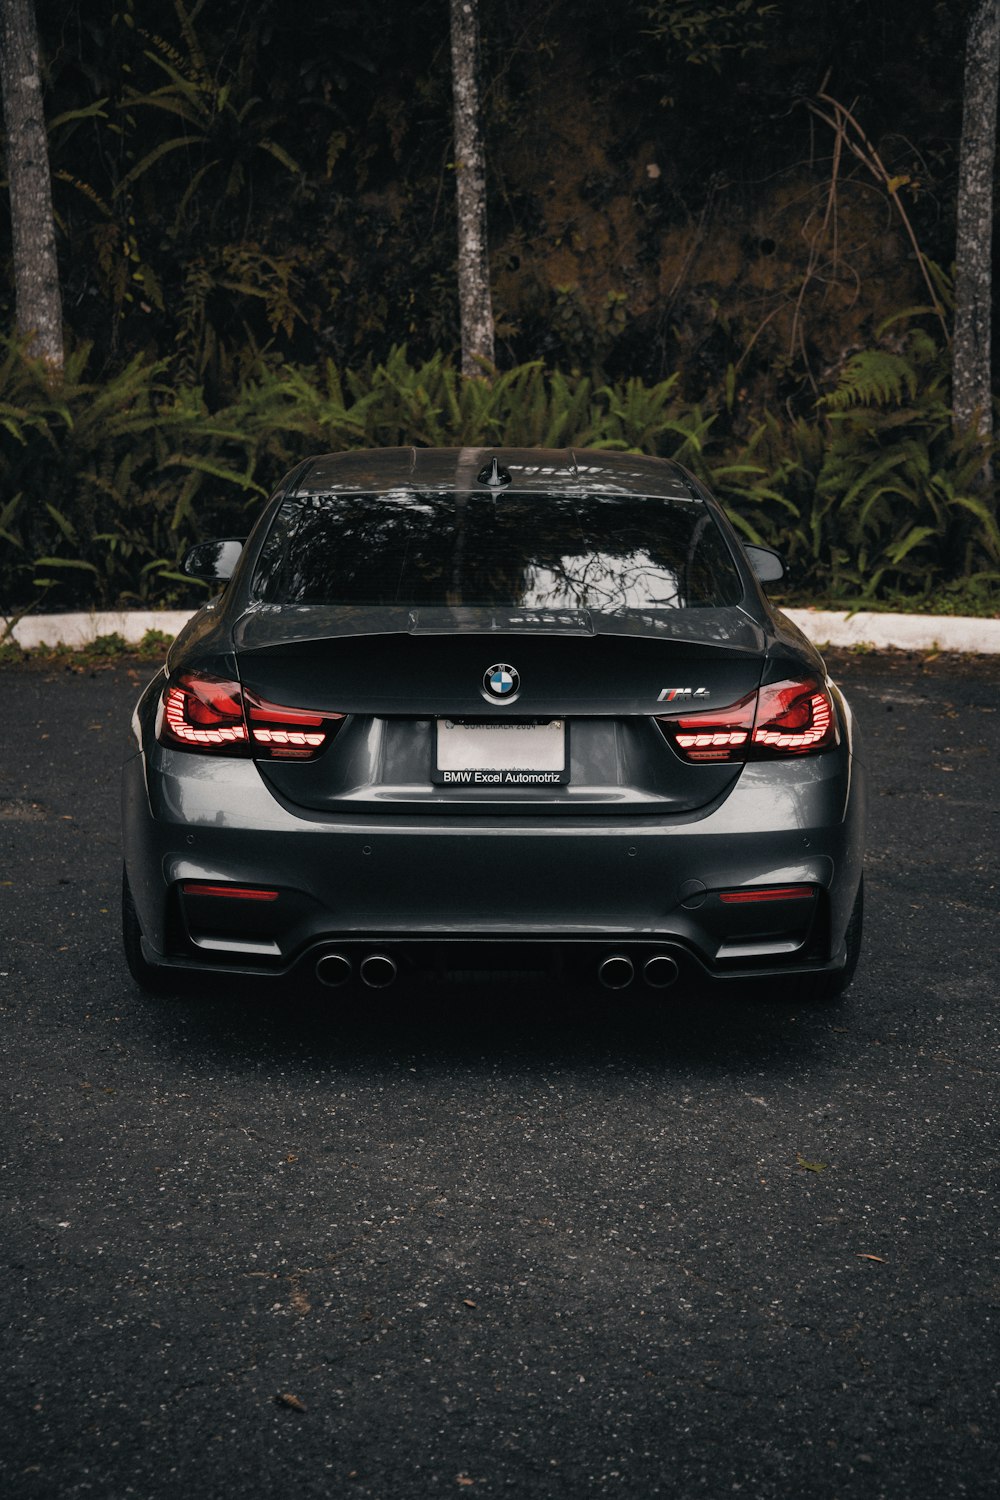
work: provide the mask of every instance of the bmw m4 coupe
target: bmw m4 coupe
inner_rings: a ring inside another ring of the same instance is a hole
[[[674,462],[596,451],[395,448],[314,457],[286,476],[247,538],[200,543],[186,556],[185,569],[222,587],[183,629],[136,709],[123,777],[125,953],[134,979],[149,989],[179,988],[191,973],[265,976],[348,991],[385,987],[407,972],[575,972],[620,992],[760,983],[805,997],[832,998],[851,980],[861,945],[865,777],[853,715],[813,646],[768,600],[762,586],[784,571],[773,551],[743,545],[717,501]]]

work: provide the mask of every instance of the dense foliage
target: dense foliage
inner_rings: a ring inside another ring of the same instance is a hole
[[[440,445],[500,442],[523,446],[585,446],[669,454],[712,483],[746,537],[776,545],[786,553],[800,587],[863,599],[881,591],[927,592],[945,577],[973,577],[985,597],[1000,579],[1000,535],[989,501],[973,489],[982,452],[952,437],[941,350],[916,326],[901,341],[899,353],[863,352],[852,359],[814,417],[765,415],[746,439],[735,438],[715,413],[680,398],[677,374],[651,386],[638,379],[601,383],[545,370],[541,362],[526,363],[489,380],[466,380],[440,355],[414,364],[402,348],[357,370],[263,366],[226,406],[210,409],[200,388],[169,382],[163,365],[135,360],[119,374],[96,384],[87,380],[83,355],[75,355],[59,392],[50,391],[40,370],[10,350],[0,372],[0,415],[10,500],[0,509],[0,534],[8,545],[2,579],[12,599],[30,594],[104,604],[191,600],[192,585],[177,571],[180,554],[201,533],[243,535],[269,486],[298,459],[318,450],[409,443]]]
[[[614,9],[596,0],[481,0],[493,275],[500,375],[465,383],[454,372],[457,335],[447,24],[445,0],[376,7],[312,6],[301,0],[38,0],[70,361],[57,390],[8,343],[0,360],[0,607],[190,598],[176,571],[179,553],[205,531],[242,532],[252,509],[291,461],[317,448],[388,442],[570,442],[670,453],[713,479],[744,530],[785,548],[799,588],[869,597],[969,576],[987,593],[1000,573],[995,498],[981,486],[982,454],[955,444],[949,424],[947,265],[951,257],[965,6],[933,0],[737,0],[624,0]],[[0,226],[0,301],[10,327],[13,307],[7,229]]]

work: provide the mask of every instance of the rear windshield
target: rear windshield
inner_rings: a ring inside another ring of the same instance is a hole
[[[263,603],[300,605],[457,606],[546,609],[589,609],[603,612],[728,606],[742,599],[741,579],[714,517],[701,500],[582,493],[578,495],[418,493],[403,490],[379,494],[299,495],[283,501],[257,564],[253,592]]]

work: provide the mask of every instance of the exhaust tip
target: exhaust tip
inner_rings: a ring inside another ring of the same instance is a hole
[[[315,968],[315,975],[318,981],[328,987],[335,988],[344,984],[352,977],[352,966],[348,958],[338,953],[330,953],[321,957],[317,962]]]
[[[370,954],[362,962],[359,970],[361,979],[366,986],[377,989],[386,987],[393,983],[397,974],[397,965],[391,957],[383,954]]]
[[[605,958],[598,967],[598,977],[602,985],[609,989],[616,990],[624,989],[631,983],[634,976],[634,966],[628,955],[614,954]]]
[[[677,980],[679,973],[679,967],[674,958],[666,954],[658,954],[649,958],[644,965],[643,974],[646,984],[653,988],[664,989],[669,987]]]

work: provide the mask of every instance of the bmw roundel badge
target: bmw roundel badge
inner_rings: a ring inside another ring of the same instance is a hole
[[[483,675],[483,690],[490,699],[510,699],[517,693],[520,683],[519,673],[508,663],[498,663],[489,667]]]

